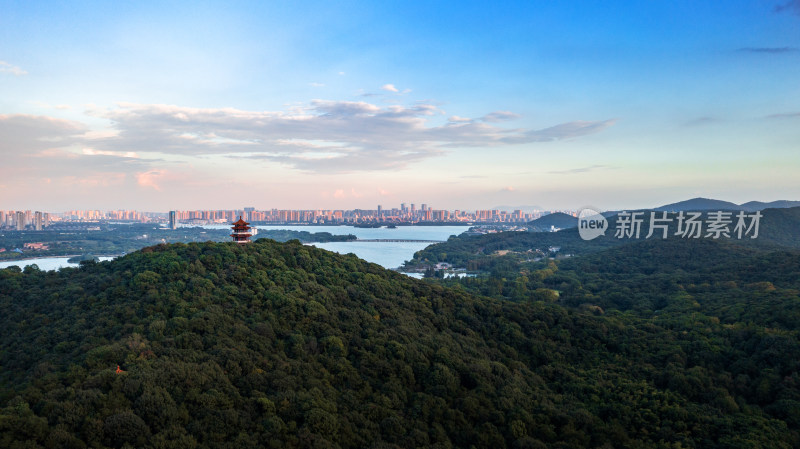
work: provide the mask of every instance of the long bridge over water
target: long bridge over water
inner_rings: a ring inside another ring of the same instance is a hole
[[[349,240],[352,242],[357,242],[380,243],[389,243],[400,242],[407,243],[405,242],[412,243],[441,243],[445,241],[439,240],[425,240],[403,239],[357,239],[355,240]]]

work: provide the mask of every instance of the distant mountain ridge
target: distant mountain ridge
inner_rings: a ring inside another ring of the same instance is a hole
[[[546,210],[540,206],[536,205],[524,205],[518,206],[502,205],[500,206],[495,206],[491,209],[494,210],[509,212],[513,212],[520,209],[523,213],[533,213],[531,212]]]
[[[769,202],[752,201],[739,205],[731,202],[720,200],[700,197],[661,206],[653,209],[656,211],[666,211],[670,212],[685,211],[718,210],[733,210],[758,211],[769,208],[787,208],[800,206],[800,201],[780,200]]]
[[[796,207],[800,206],[800,201],[780,200],[769,202],[752,201],[739,205],[742,207],[752,211],[765,209],[768,208],[787,208]]]

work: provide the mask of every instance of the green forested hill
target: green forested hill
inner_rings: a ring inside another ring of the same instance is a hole
[[[611,296],[606,309],[554,304],[535,296],[513,301],[472,296],[462,286],[452,289],[406,277],[350,256],[342,256],[294,242],[280,244],[264,239],[242,248],[229,243],[179,244],[150,247],[114,261],[55,271],[0,269],[0,447],[386,447],[489,447],[496,448],[655,447],[795,447],[799,444],[800,384],[797,327],[791,316],[778,327],[747,318],[714,319],[693,306],[702,291],[730,288],[715,281],[660,286],[671,293],[674,320],[628,312],[615,298],[638,294],[630,285],[620,293],[600,284],[572,284],[569,276],[543,290],[579,294],[586,298]],[[740,274],[757,280],[734,286],[777,302],[798,300],[790,279],[798,256],[787,254],[777,261],[789,267],[774,277],[771,289],[751,270]],[[553,282],[562,274],[556,265],[537,274],[540,282]]]
[[[717,397],[721,401],[735,401],[740,411],[757,406],[768,414],[783,419],[794,433],[800,426],[800,374],[800,251],[789,249],[775,249],[770,245],[752,248],[725,241],[706,240],[661,239],[635,242],[573,258],[521,264],[512,260],[495,264],[491,273],[479,277],[435,279],[431,282],[514,302],[549,301],[575,310],[619,320],[638,331],[646,330],[647,336],[643,341],[624,343],[631,351],[626,354],[632,362],[631,368],[658,367],[655,384],[694,400],[726,391],[729,398]],[[722,447],[750,447],[745,444]]]
[[[415,253],[414,258],[405,264],[407,268],[417,268],[429,266],[438,262],[446,262],[458,267],[474,270],[490,271],[497,265],[506,265],[510,260],[513,264],[543,256],[552,256],[548,248],[559,247],[559,254],[586,255],[610,248],[650,240],[661,240],[661,234],[658,230],[648,239],[651,211],[637,211],[642,221],[638,238],[629,237],[619,238],[615,236],[619,216],[608,216],[608,227],[604,235],[592,240],[582,240],[576,228],[564,229],[557,232],[504,232],[481,235],[466,235],[452,236],[445,242],[431,245]],[[736,224],[735,212],[731,212],[728,237],[719,237],[721,241],[753,249],[772,250],[781,248],[800,249],[800,207],[788,208],[766,209],[761,212],[758,237],[754,239],[745,234],[740,240],[733,231]],[[708,228],[704,225],[701,239],[676,237],[677,225],[676,215],[671,213],[668,235],[668,240],[714,240],[706,237]],[[507,252],[507,257],[498,257],[497,252]],[[704,211],[701,221],[708,219],[708,213]],[[663,212],[656,212],[656,218],[660,217]]]

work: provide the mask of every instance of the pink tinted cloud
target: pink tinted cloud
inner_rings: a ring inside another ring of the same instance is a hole
[[[145,187],[149,187],[154,189],[158,191],[162,191],[159,182],[164,178],[167,173],[165,170],[156,169],[145,172],[137,173],[136,176],[138,185]]]

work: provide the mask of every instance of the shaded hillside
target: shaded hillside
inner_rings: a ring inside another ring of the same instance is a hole
[[[539,231],[550,231],[552,227],[559,229],[573,228],[577,226],[577,218],[561,212],[555,212],[539,218],[528,223],[528,225],[532,230]]]
[[[782,208],[768,209],[761,211],[763,218],[761,219],[760,232],[758,238],[747,240],[744,243],[750,246],[800,248],[800,207],[793,207],[791,208]]]
[[[756,250],[725,241],[668,239],[637,241],[573,258],[535,263],[496,263],[488,275],[430,281],[478,294],[515,302],[548,301],[576,310],[621,320],[648,335],[644,341],[626,343],[633,370],[642,369],[642,363],[660,366],[661,373],[653,376],[655,384],[699,401],[721,386],[742,409],[758,404],[765,412],[785,419],[790,430],[800,428],[800,395],[797,388],[800,380],[800,253],[796,250]],[[748,447],[742,440],[729,447]],[[699,380],[710,375],[717,381]]]
[[[342,256],[294,242],[283,244],[261,240],[245,247],[214,243],[153,246],[114,261],[45,273],[32,268],[0,270],[0,447],[390,447],[657,447],[790,447],[798,445],[797,337],[794,333],[775,334],[756,328],[724,328],[695,313],[692,333],[625,315],[596,316],[531,298],[520,303],[484,298],[405,277],[351,256]],[[741,379],[728,370],[735,356],[765,368]],[[778,343],[781,353],[769,352]]]
[[[694,311],[720,318],[724,324],[746,323],[772,328],[782,328],[793,333],[800,332],[800,251],[757,251],[725,241],[703,240],[650,240],[631,244],[558,263],[558,276],[544,283],[551,286],[569,279],[561,297],[563,304],[577,306],[588,302],[610,310],[634,311],[645,317],[651,317],[665,309],[670,310],[669,319],[675,318],[674,314]],[[697,301],[687,309],[675,309],[676,305],[688,299]]]

